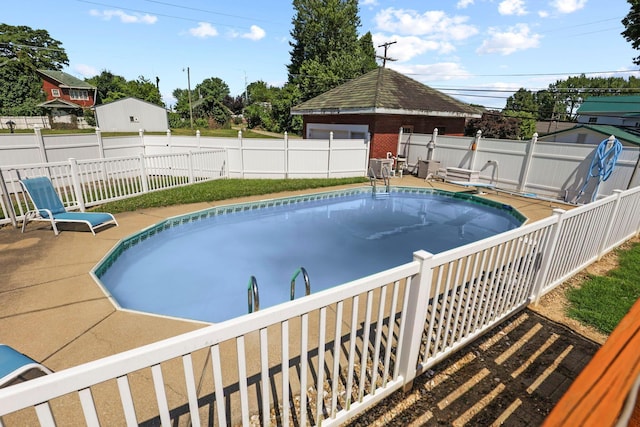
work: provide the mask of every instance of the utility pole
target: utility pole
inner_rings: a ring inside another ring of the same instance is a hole
[[[382,59],[383,61],[382,67],[384,68],[386,66],[386,62],[387,60],[391,61],[395,61],[396,59],[388,57],[387,54],[388,47],[393,44],[397,43],[397,41],[392,41],[394,42],[387,42],[380,45],[377,47],[384,47],[384,55],[382,56],[377,55],[376,57]]]
[[[247,79],[246,70],[244,73],[245,80],[244,78],[245,94],[245,104],[248,105],[248,100],[247,83]]]
[[[192,101],[190,83],[190,69],[191,68],[187,67],[188,87],[188,99],[189,103],[190,119],[190,125],[192,131],[193,129],[193,118]]]

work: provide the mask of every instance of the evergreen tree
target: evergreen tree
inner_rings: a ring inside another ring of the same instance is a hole
[[[291,60],[288,66],[288,83],[298,84],[301,94],[301,101],[309,99],[347,81],[376,68],[375,53],[370,32],[358,38],[357,31],[361,24],[358,14],[358,0],[294,0],[293,5],[296,13],[293,19]]]

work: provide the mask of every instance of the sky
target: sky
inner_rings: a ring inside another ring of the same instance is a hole
[[[630,12],[627,0],[361,0],[359,4],[360,34],[371,32],[379,56],[385,54],[381,44],[388,43],[386,66],[463,101],[491,108],[503,108],[507,98],[520,88],[534,91],[547,88],[549,84],[583,73],[590,77],[640,77],[632,58],[640,55],[620,33],[625,30],[621,20]],[[236,0],[230,1],[184,0],[102,0],[30,0],[2,10],[0,23],[48,30],[51,37],[61,42],[69,58],[69,66],[63,70],[83,80],[106,70],[132,81],[142,76],[155,83],[157,76],[162,97],[169,108],[175,101],[171,93],[178,88],[194,87],[207,78],[220,78],[228,85],[232,96],[242,95],[248,83],[259,81],[280,87],[287,81],[287,65],[290,61],[292,19],[295,11],[290,0]]]

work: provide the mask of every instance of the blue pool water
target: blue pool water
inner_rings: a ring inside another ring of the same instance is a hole
[[[421,249],[436,253],[518,227],[522,222],[522,217],[513,211],[439,194],[392,193],[388,199],[374,199],[369,192],[262,208],[246,208],[238,212],[220,214],[164,229],[119,252],[117,256],[99,276],[103,285],[123,308],[210,322],[219,322],[247,313],[247,285],[252,275],[256,277],[259,287],[261,309],[288,301],[292,275],[301,266],[308,271],[312,293],[412,261],[412,253]],[[302,296],[304,287],[299,276],[296,294]]]

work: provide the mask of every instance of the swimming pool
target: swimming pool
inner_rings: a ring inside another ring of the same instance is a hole
[[[304,267],[309,275],[312,293],[409,262],[414,251],[422,249],[436,253],[488,237],[520,226],[526,220],[521,214],[508,206],[464,194],[443,192],[431,189],[394,188],[388,198],[375,198],[368,187],[342,191],[218,207],[166,220],[120,242],[92,272],[106,291],[123,308],[169,316],[211,322],[219,322],[247,313],[247,283],[253,275],[259,284],[261,308],[289,301],[290,280],[299,267]],[[302,295],[303,284],[299,284],[296,293]]]

